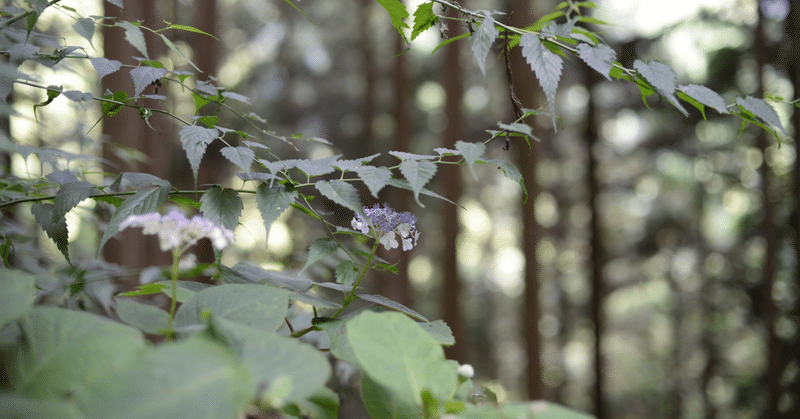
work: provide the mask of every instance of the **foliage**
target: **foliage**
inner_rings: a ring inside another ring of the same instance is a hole
[[[0,92],[6,101],[15,83],[39,89],[47,96],[33,112],[63,97],[79,104],[97,100],[106,122],[129,107],[146,120],[159,113],[185,125],[178,134],[195,179],[211,142],[223,142],[222,156],[239,169],[243,187],[235,189],[217,185],[194,191],[182,191],[154,175],[142,173],[107,173],[99,183],[88,172],[73,172],[65,162],[96,159],[92,156],[20,145],[3,137],[3,149],[11,155],[36,156],[54,170],[42,177],[19,178],[6,173],[0,181],[0,208],[6,210],[30,202],[32,217],[62,253],[70,269],[63,276],[67,291],[52,286],[48,277],[12,268],[9,259],[22,239],[5,212],[0,230],[5,268],[0,271],[0,322],[10,387],[0,394],[0,409],[13,417],[152,417],[234,417],[261,411],[285,417],[336,417],[340,400],[327,385],[331,375],[331,358],[357,366],[361,372],[361,396],[369,415],[378,418],[425,417],[481,417],[500,413],[502,417],[579,418],[586,415],[543,402],[494,404],[458,363],[446,360],[441,346],[454,344],[449,328],[385,297],[357,292],[367,270],[392,270],[394,265],[375,256],[379,244],[398,248],[397,234],[405,251],[419,237],[408,221],[382,228],[373,209],[364,209],[354,184],[363,183],[374,197],[387,186],[410,191],[421,208],[425,197],[442,198],[427,187],[442,165],[464,165],[476,179],[475,164],[493,165],[526,190],[520,172],[511,163],[487,158],[485,144],[500,136],[534,138],[524,119],[539,113],[549,114],[557,129],[554,102],[567,52],[574,55],[605,77],[636,83],[644,100],[656,93],[686,115],[681,99],[705,114],[705,106],[755,124],[776,135],[785,131],[773,108],[764,100],[748,96],[728,105],[720,95],[700,85],[678,86],[676,73],[662,63],[636,61],[632,70],[615,61],[615,52],[579,23],[599,23],[581,13],[593,3],[563,3],[528,28],[515,28],[495,20],[497,12],[471,11],[444,0],[423,3],[413,14],[413,27],[408,26],[409,12],[399,0],[378,0],[404,39],[409,28],[411,40],[443,19],[436,4],[459,11],[472,32],[446,40],[443,44],[469,37],[471,50],[482,73],[496,39],[504,40],[503,48],[519,47],[544,91],[549,112],[525,109],[514,122],[500,124],[484,143],[457,142],[454,149],[437,149],[430,156],[390,151],[400,161],[392,167],[370,165],[376,155],[347,161],[338,156],[321,159],[285,159],[271,151],[269,142],[324,141],[320,139],[285,136],[268,129],[261,118],[242,109],[248,98],[184,72],[169,69],[149,55],[143,32],[154,32],[175,54],[187,58],[162,32],[168,29],[204,34],[199,29],[169,23],[159,30],[109,17],[86,17],[56,1],[29,1],[29,10],[6,8],[0,23],[1,47],[10,60],[0,68]],[[219,258],[226,243],[215,245],[218,261],[211,267],[221,286],[180,279],[184,253],[193,242],[163,220],[185,215],[159,216],[169,200],[203,215],[191,221],[217,227],[201,231],[210,237],[235,228],[243,214],[243,196],[255,195],[256,206],[267,230],[290,207],[324,225],[330,237],[318,238],[310,247],[307,267],[335,254],[345,257],[335,270],[336,282],[326,283],[266,270],[246,262],[226,267]],[[128,226],[144,227],[144,234],[159,234],[163,250],[173,250],[170,280],[146,285],[105,302],[113,316],[73,304],[48,305],[43,297],[56,295],[56,301],[93,300],[84,278],[97,266],[74,261],[69,252],[67,214],[89,198],[113,210],[98,242],[97,257],[106,242]],[[71,29],[91,43],[97,25],[121,29],[127,41],[143,56],[135,67],[89,54],[78,47],[48,48],[47,36],[34,31],[39,16],[52,7],[76,20]],[[134,82],[134,92],[107,92],[102,96],[38,83],[36,75],[24,73],[20,66],[27,61],[56,68],[67,59],[89,59],[99,78],[125,70]],[[170,86],[170,92],[186,92],[195,102],[195,114],[187,121],[165,109],[140,105],[141,99],[163,99],[143,92],[153,83]],[[309,203],[320,195],[354,213],[353,229],[333,224]],[[250,133],[219,126],[216,117],[200,116],[200,109],[210,104],[247,122]],[[172,303],[169,312],[131,297],[165,293]],[[305,327],[296,330],[289,317],[308,306],[314,315]],[[345,247],[343,235],[374,241],[371,249]],[[326,334],[331,347],[320,349],[302,338],[311,333]],[[354,300],[367,301],[372,307],[360,311],[346,310]],[[199,202],[181,195],[200,193]],[[8,117],[14,109],[7,105],[1,109]],[[243,145],[232,145],[238,135]]]

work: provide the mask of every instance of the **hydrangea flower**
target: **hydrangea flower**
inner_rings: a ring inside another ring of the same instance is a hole
[[[409,212],[402,212],[398,213],[386,205],[381,206],[377,204],[370,208],[364,208],[365,217],[359,214],[355,214],[351,224],[354,229],[366,235],[372,231],[372,236],[379,240],[386,250],[390,250],[399,247],[401,243],[404,251],[412,249],[416,245],[420,233],[416,229],[417,218]],[[398,235],[400,240],[398,243]]]
[[[216,249],[221,250],[234,240],[234,232],[226,228],[217,225],[199,215],[189,219],[180,211],[174,209],[168,214],[163,216],[156,212],[138,215],[132,215],[126,218],[120,225],[119,231],[129,227],[143,227],[143,234],[158,235],[161,250],[166,251],[196,244],[202,237],[208,237]]]

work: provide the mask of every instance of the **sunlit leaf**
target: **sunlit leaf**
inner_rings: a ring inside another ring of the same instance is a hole
[[[434,14],[432,9],[433,5],[433,2],[421,4],[414,13],[414,23],[411,38],[412,41],[420,34],[438,22],[438,17]]]
[[[520,40],[520,45],[522,48],[522,54],[530,66],[537,78],[545,94],[551,112],[554,129],[557,129],[555,113],[555,105],[556,91],[560,80],[563,63],[563,59],[542,44],[538,36],[533,33],[525,33]]]
[[[616,53],[612,48],[605,44],[598,44],[594,46],[591,46],[585,43],[580,43],[577,47],[577,54],[587,65],[611,81],[610,73],[616,58]]]
[[[205,128],[194,125],[189,125],[182,128],[179,133],[181,144],[187,155],[195,178],[196,180],[199,170],[200,162],[205,152],[207,147],[211,142],[218,137],[219,131],[214,128]]]
[[[426,160],[404,160],[400,165],[400,171],[404,177],[409,183],[415,199],[418,204],[424,208],[424,206],[419,199],[420,192],[423,188],[433,177],[437,171],[437,167],[433,162]]]
[[[232,231],[236,229],[240,215],[243,209],[243,201],[237,192],[229,188],[225,188],[215,185],[205,191],[200,200],[201,205],[200,210],[205,218]]]
[[[634,63],[634,68],[661,96],[665,98],[685,116],[688,116],[688,112],[680,103],[675,96],[676,84],[677,76],[673,70],[668,66],[662,63],[655,61],[651,61],[647,63],[637,59]]]
[[[139,66],[130,70],[130,75],[134,83],[135,96],[139,96],[146,87],[152,83],[164,77],[167,72],[165,68],[158,68],[146,65]]]
[[[378,194],[388,183],[392,177],[392,173],[389,169],[385,167],[362,166],[355,169],[355,170],[359,177],[369,189],[373,197],[378,198]]]
[[[125,29],[126,33],[125,38],[129,43],[141,53],[142,53],[145,58],[150,59],[148,54],[144,36],[140,28],[132,23],[125,21],[118,21],[115,26],[121,27]]]
[[[479,180],[474,169],[474,163],[483,156],[486,150],[486,145],[480,142],[476,143],[470,143],[459,141],[455,143],[455,147],[463,157],[469,169],[475,180]]]
[[[248,172],[255,158],[255,154],[253,150],[247,147],[239,146],[234,147],[225,147],[220,150],[221,154],[227,159],[234,164],[246,172]]]
[[[319,181],[315,183],[316,189],[320,191],[324,196],[338,204],[355,212],[363,215],[363,205],[359,198],[357,189],[347,182],[340,180],[333,180],[329,181]]]
[[[273,223],[290,205],[298,197],[298,190],[287,191],[281,186],[270,188],[267,183],[262,183],[258,188],[256,196],[256,203],[264,222],[267,239],[269,235],[270,228]]]

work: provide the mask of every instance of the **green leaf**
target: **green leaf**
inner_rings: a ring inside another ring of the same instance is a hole
[[[203,72],[187,57],[183,53],[176,45],[163,34],[159,34],[163,41],[171,50],[177,54],[193,67],[199,74]],[[182,24],[177,26],[183,26]],[[211,36],[213,35],[208,35]]]
[[[139,285],[137,290],[121,293],[120,296],[127,297],[131,297],[147,295],[159,294],[167,288],[167,284],[155,283],[145,284]]]
[[[393,393],[402,405],[422,407],[421,391],[427,388],[435,398],[443,401],[449,399],[451,391],[456,388],[457,380],[456,368],[446,360],[441,346],[415,322],[403,314],[391,312],[377,313],[366,311],[347,322],[346,334],[359,365],[364,373],[373,381]]]
[[[577,54],[587,65],[605,77],[606,79],[611,80],[610,73],[616,58],[616,53],[612,48],[605,44],[598,44],[594,46],[591,46],[585,43],[580,43],[577,47]]]
[[[229,188],[225,188],[215,185],[205,191],[200,200],[200,210],[205,218],[232,231],[236,229],[240,215],[243,209],[243,202],[238,193],[234,190]]]
[[[406,18],[410,16],[404,4],[399,0],[375,0],[385,9],[386,9],[390,16],[393,27],[398,30],[401,37],[405,40],[405,35],[401,29],[409,27],[404,20]]]
[[[236,147],[226,147],[220,150],[221,154],[227,159],[245,172],[248,172],[255,158],[255,154],[253,150],[247,147],[238,146]]]
[[[373,197],[378,198],[378,194],[388,183],[392,177],[392,173],[387,167],[360,166],[355,170],[359,177],[369,189]]]
[[[356,294],[357,297],[369,302],[396,310],[423,322],[427,322],[430,321],[419,313],[410,308],[409,308],[402,304],[383,296],[376,294]]]
[[[431,180],[437,171],[437,167],[433,162],[426,160],[404,160],[400,165],[400,171],[404,177],[409,182],[416,201],[422,208],[426,207],[419,201],[419,195],[424,186]]]
[[[15,394],[5,392],[0,394],[0,411],[8,418],[51,418],[74,419],[87,419],[73,404],[68,401],[57,399],[35,399],[25,397]]]
[[[159,334],[162,330],[166,330],[168,322],[169,314],[165,311],[155,306],[141,303],[124,298],[116,298],[116,313],[123,322],[135,327],[148,334]]]
[[[124,28],[126,30],[125,39],[135,48],[147,59],[150,59],[148,54],[144,36],[141,30],[138,26],[126,21],[120,21],[115,24],[115,26]]]
[[[528,197],[528,193],[524,183],[524,179],[518,169],[512,163],[502,160],[487,160],[486,163],[498,165],[499,169],[501,169],[506,177],[518,183],[521,187],[524,193],[524,202],[527,202]]]
[[[357,278],[359,273],[359,265],[349,259],[340,263],[335,270],[335,274],[336,282],[348,286],[352,286]]]
[[[494,20],[489,14],[488,12],[483,11],[484,19],[478,27],[470,37],[470,45],[474,56],[484,77],[486,76],[485,64],[487,56],[492,44],[499,34],[499,30],[496,28]]]
[[[163,21],[169,26],[160,30],[162,31],[169,29],[173,29],[202,34],[213,38],[218,41],[221,41],[217,37],[213,35],[191,26],[187,25],[177,24],[171,23],[165,20]]]
[[[326,238],[318,238],[310,246],[308,259],[305,265],[297,274],[300,275],[312,264],[332,254],[340,248],[340,244],[336,241]]]
[[[255,283],[262,284],[298,292],[304,292],[309,290],[315,283],[307,279],[285,275],[279,272],[265,270],[252,262],[244,261],[237,264],[230,268],[222,265],[221,270],[222,276],[226,283],[244,283],[251,284]]]
[[[159,68],[147,65],[141,65],[130,70],[130,75],[134,83],[135,96],[139,96],[146,87],[157,80],[161,79],[167,74],[167,70],[163,68]]]
[[[9,269],[4,269],[0,268],[0,308],[0,331],[10,322],[26,314],[32,307],[36,297],[35,282],[35,277],[22,271]]]
[[[474,163],[483,156],[486,150],[485,144],[480,142],[476,143],[469,143],[461,141],[457,141],[455,145],[456,150],[458,150],[463,157],[468,166],[469,169],[475,180],[479,180],[474,169]]]
[[[188,301],[181,305],[175,317],[176,329],[190,332],[203,327],[210,313],[223,318],[229,321],[269,331],[274,331],[284,324],[284,319],[288,309],[288,297],[286,292],[277,288],[256,284],[228,284],[207,288],[197,293]]]
[[[63,88],[60,86],[56,86],[52,85],[45,89],[48,97],[45,101],[38,104],[33,105],[33,111],[36,118],[36,112],[37,108],[46,106],[51,103],[54,99],[60,95]]]
[[[756,116],[758,119],[779,129],[785,134],[787,134],[785,129],[782,124],[778,115],[772,106],[771,106],[764,100],[750,96],[744,97],[746,98],[737,97],[736,100],[737,105],[743,110],[747,111]]]
[[[7,370],[12,388],[17,394],[40,398],[65,397],[86,387],[92,387],[111,371],[124,369],[131,364],[135,355],[145,348],[141,332],[122,324],[89,313],[44,306],[31,308],[30,313],[19,322],[25,340],[13,348],[13,363]]]
[[[46,233],[49,238],[52,239],[67,261],[71,263],[69,258],[68,235],[68,229],[65,217],[55,217],[55,208],[54,204],[44,203],[36,203],[31,206],[31,211],[37,223]]]
[[[557,127],[555,113],[555,105],[556,93],[560,78],[563,64],[563,59],[542,44],[538,36],[533,33],[527,33],[521,36],[520,43],[522,50],[522,54],[538,79],[547,99],[551,115],[554,128],[557,132]]]
[[[310,397],[325,385],[331,374],[330,362],[321,352],[307,343],[229,321],[215,314],[210,317],[210,335],[226,344],[249,372],[252,378],[250,390],[250,394],[256,395],[260,391],[266,391],[262,397],[272,405],[279,406],[292,402],[296,402]]]
[[[369,156],[357,159],[349,160],[337,160],[331,163],[331,167],[332,166],[339,170],[343,172],[351,171],[355,171],[366,163],[371,161],[377,157],[381,155],[379,153]]]
[[[170,196],[169,200],[178,204],[182,205],[199,210],[201,207],[201,203],[194,199],[174,194]]]
[[[184,303],[188,301],[197,293],[210,287],[215,286],[210,284],[186,280],[179,280],[177,283],[176,295],[177,293],[177,302]],[[170,280],[165,280],[155,283],[160,285],[164,285],[161,292],[171,298],[172,292],[171,288],[172,284]]]
[[[301,160],[284,160],[283,163],[297,168],[310,177],[316,176],[320,176],[331,173],[336,169],[332,165],[342,155],[335,155],[324,158],[312,160],[307,159]]]
[[[438,22],[438,17],[434,14],[432,9],[433,5],[433,2],[421,4],[414,13],[414,23],[411,38],[412,41],[420,34]]]
[[[117,114],[124,106],[119,103],[115,103],[111,102],[103,101],[101,105],[101,108],[103,115],[111,117]],[[112,100],[116,102],[126,103],[131,100],[127,98],[127,93],[123,91],[119,91],[109,95],[104,95],[102,98]]]
[[[159,206],[166,200],[170,186],[162,186],[140,191],[125,200],[114,213],[111,218],[101,239],[97,252],[98,257],[105,243],[119,231],[120,224],[130,215],[138,215],[151,212],[156,212]]]
[[[315,187],[324,196],[336,203],[357,213],[363,215],[363,205],[360,200],[357,189],[347,182],[340,180],[332,180],[330,181],[319,181],[315,183]]]
[[[373,418],[390,419],[437,417],[435,416],[425,416],[422,405],[416,405],[405,400],[400,397],[401,395],[378,383],[367,375],[362,375],[360,384],[361,390],[361,398],[368,415]]]
[[[656,61],[651,61],[647,63],[637,59],[634,63],[634,68],[661,96],[665,98],[685,116],[688,116],[688,112],[678,101],[674,94],[676,89],[676,84],[677,76],[669,66]]]
[[[455,344],[455,340],[451,330],[443,320],[437,320],[432,322],[419,323],[420,326],[426,331],[440,344],[446,346],[450,346]]]
[[[263,183],[257,188],[256,203],[265,225],[267,239],[269,236],[269,231],[272,224],[295,200],[298,196],[298,191],[294,190],[290,192],[285,190],[282,186],[274,188],[269,188],[267,183]]]
[[[117,71],[122,67],[122,63],[116,60],[110,60],[105,58],[99,57],[90,57],[90,61],[92,65],[95,69],[97,73],[98,77],[98,85],[102,79],[102,78]]]
[[[470,37],[471,35],[468,31],[457,36],[448,39],[440,43],[431,53],[431,54],[435,53],[438,49],[447,45],[452,42],[460,40],[466,38]]]
[[[718,94],[712,90],[704,86],[692,84],[684,86],[682,85],[678,87],[685,94],[703,105],[712,107],[721,114],[729,114],[725,100]]]
[[[194,177],[196,182],[199,169],[199,165],[208,145],[216,139],[219,135],[219,131],[215,128],[210,129],[194,125],[182,127],[179,133],[182,146],[185,151],[190,162]]]
[[[64,183],[56,192],[54,202],[54,207],[53,220],[56,221],[66,215],[69,211],[77,206],[81,202],[86,199],[91,195],[100,192],[95,186],[89,183],[80,181]]]
[[[81,17],[76,22],[72,27],[78,34],[89,42],[89,44],[93,46],[92,41],[95,29],[95,24],[94,20],[89,18]]]

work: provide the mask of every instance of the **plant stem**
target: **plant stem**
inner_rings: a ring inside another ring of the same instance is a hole
[[[350,292],[347,296],[343,302],[342,307],[331,317],[337,318],[346,307],[356,298],[355,291],[358,287],[370,265],[377,250],[380,241],[376,239],[367,260],[364,265],[362,270],[358,278],[354,284]]]
[[[172,251],[173,257],[171,276],[172,289],[171,290],[171,304],[168,321],[167,330],[167,340],[172,339],[174,333],[172,325],[177,304],[177,291],[178,269],[179,261],[182,253],[182,249],[176,248]]]

